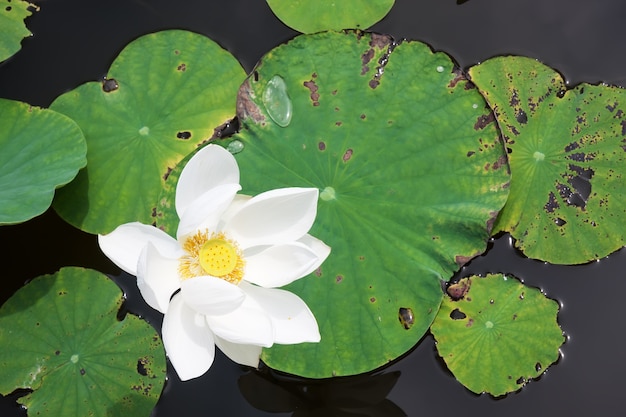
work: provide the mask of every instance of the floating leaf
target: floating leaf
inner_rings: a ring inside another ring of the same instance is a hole
[[[540,375],[559,357],[559,348],[565,340],[556,318],[559,307],[555,301],[547,298],[537,289],[524,286],[519,280],[500,274],[491,274],[483,278],[476,276],[463,279],[451,288],[458,291],[456,299],[446,297],[430,329],[437,342],[437,350],[459,382],[475,393],[488,392],[496,397],[520,389],[527,381]]]
[[[0,309],[0,393],[6,395],[17,388],[29,389],[34,391],[18,400],[29,409],[29,415],[64,416],[92,415],[97,416],[148,416],[159,398],[165,379],[165,354],[159,335],[149,324],[134,316],[127,314],[121,321],[117,318],[123,299],[119,287],[105,276],[93,270],[72,267],[62,269],[55,274],[37,278],[19,290]]]
[[[20,50],[22,39],[32,34],[26,27],[23,20],[32,14],[28,7],[35,7],[31,4],[21,0],[14,1],[8,0],[0,0],[0,62],[5,60]]]
[[[85,139],[79,127],[69,118],[54,111],[31,106],[25,103],[0,98],[0,224],[13,224],[28,220],[44,212],[51,204],[56,188],[71,181],[86,163],[86,148]]]
[[[439,280],[447,280],[460,265],[485,249],[491,222],[506,199],[508,176],[504,152],[492,117],[481,96],[454,67],[449,57],[418,42],[404,42],[392,49],[391,39],[374,33],[325,33],[301,36],[267,54],[240,90],[237,110],[244,129],[225,147],[237,143],[243,193],[256,194],[269,189],[292,186],[314,187],[320,190],[318,216],[311,233],[333,247],[331,255],[318,271],[287,287],[306,300],[316,316],[322,333],[322,343],[275,347],[264,352],[263,358],[270,366],[294,374],[317,378],[362,373],[384,364],[409,350],[428,330],[443,296]],[[286,96],[291,100],[293,113],[288,126],[276,124],[263,102],[263,94],[277,74],[284,80]]]
[[[132,221],[148,223],[159,192],[171,170],[181,159],[214,134],[215,127],[228,121],[234,116],[236,92],[246,74],[232,55],[204,36],[180,30],[170,30],[144,36],[130,43],[115,60],[104,82],[89,82],[59,97],[50,107],[72,117],[84,131],[88,146],[88,167],[60,193],[53,206],[68,223],[91,233],[108,233],[120,224]]]
[[[510,196],[494,227],[494,232],[509,231],[516,240],[516,245],[529,257],[558,264],[579,264],[608,255],[626,244],[626,189],[623,185],[626,162],[626,90],[605,85],[582,84],[568,90],[562,77],[554,70],[532,59],[523,57],[498,57],[487,61],[470,69],[471,77],[493,108],[510,152],[509,159],[512,176]]]
[[[268,5],[279,19],[288,26],[300,32],[307,33],[312,33],[327,30],[356,29],[365,29],[371,26],[386,16],[394,4],[395,0],[343,0],[339,1],[331,0],[267,0]]]

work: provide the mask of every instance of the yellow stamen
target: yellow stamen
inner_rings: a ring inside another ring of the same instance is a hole
[[[233,284],[238,284],[241,280],[243,276],[245,263],[243,259],[242,252],[238,246],[237,243],[227,238],[224,233],[212,233],[199,231],[194,235],[190,236],[183,244],[183,249],[188,253],[180,258],[179,272],[182,278],[185,279],[205,275],[209,275],[221,278]]]

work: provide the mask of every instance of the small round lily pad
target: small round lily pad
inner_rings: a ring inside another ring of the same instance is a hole
[[[449,288],[448,292],[454,296],[445,298],[430,330],[435,338],[438,352],[458,381],[474,393],[486,392],[494,396],[500,396],[519,389],[530,380],[539,376],[559,358],[559,349],[565,340],[557,321],[559,306],[557,302],[548,298],[538,289],[527,287],[517,279],[503,274],[490,274],[485,277],[473,276],[463,279]]]
[[[33,390],[18,401],[27,407],[30,415],[61,416],[91,415],[96,416],[148,416],[159,398],[165,379],[165,355],[163,345],[155,329],[143,320],[129,314],[122,319],[117,318],[123,299],[121,289],[107,277],[95,271],[76,267],[67,267],[54,274],[36,278],[13,295],[0,309],[0,393],[6,395],[17,389]]]
[[[311,33],[327,30],[356,29],[366,29],[382,19],[390,10],[394,4],[395,0],[274,0],[267,0],[268,5],[279,19],[288,26],[300,32]]]
[[[605,85],[580,84],[569,89],[559,73],[534,59],[523,57],[509,56],[493,58],[469,69],[472,79],[493,109],[507,146],[512,178],[509,198],[494,227],[494,233],[507,230],[516,240],[516,245],[529,257],[557,264],[579,264],[603,257],[626,245],[626,188],[624,182],[626,171],[626,89]]]
[[[57,187],[67,184],[76,176],[80,168],[85,167],[87,150],[84,136],[76,123],[69,118],[52,110],[39,108],[20,102],[0,98],[0,224],[14,224],[28,220],[44,212],[51,204]]]
[[[26,27],[24,20],[32,13],[30,9],[33,5],[25,1],[19,0],[12,1],[10,0],[0,0],[0,62],[5,60],[17,52],[21,47],[21,43],[22,39],[31,35],[31,33]]]
[[[177,162],[213,136],[216,128],[234,118],[237,89],[245,77],[245,72],[233,56],[207,37],[183,30],[168,30],[143,36],[128,44],[113,63],[103,82],[89,82],[59,97],[52,103],[51,108],[70,116],[79,124],[85,135],[88,147],[88,166],[56,198],[53,206],[63,219],[82,230],[92,233],[108,233],[120,224],[132,221],[150,222],[152,209],[167,177]]]

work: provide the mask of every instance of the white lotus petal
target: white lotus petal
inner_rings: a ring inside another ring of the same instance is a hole
[[[200,313],[210,315],[220,315],[232,312],[241,306],[246,297],[244,292],[237,286],[219,278],[208,276],[201,276],[183,280],[181,284],[181,295],[189,307]]]
[[[314,265],[311,270],[306,273],[307,274],[311,273],[316,269],[326,260],[329,255],[331,251],[331,247],[327,245],[322,241],[308,234],[306,234],[297,241],[304,244],[311,250],[316,253],[319,263],[318,265]]]
[[[267,247],[263,250],[250,256],[244,253],[246,259],[245,280],[252,283],[265,287],[278,287],[286,285],[306,275],[319,266],[320,262],[317,254],[304,244],[299,242],[286,243],[288,244],[275,245]]]
[[[258,287],[243,281],[240,285],[247,295],[247,299],[254,299],[258,304],[269,316],[274,327],[274,343],[285,344],[293,344],[305,342],[319,342],[321,338],[316,320],[314,316],[304,301],[294,294],[284,290]]]
[[[231,203],[237,192],[242,187],[237,183],[231,184],[224,184],[216,186],[201,195],[191,203],[187,207],[180,218],[177,232],[177,236],[179,240],[190,233],[194,233],[198,230],[215,230],[219,220],[223,213]]]
[[[131,275],[137,275],[137,268],[139,257],[141,252],[148,242],[152,243],[163,256],[174,259],[182,255],[182,250],[176,240],[163,231],[155,227],[146,225],[136,222],[119,225],[116,229],[108,234],[98,236],[98,242],[103,253],[119,267]]]
[[[234,198],[231,203],[228,207],[222,214],[218,228],[221,230],[225,224],[229,222],[233,215],[248,201],[252,198],[250,195],[237,194]]]
[[[232,343],[239,344],[249,344],[267,347],[271,346],[274,341],[274,334],[272,322],[269,317],[256,301],[247,296],[241,306],[235,310],[227,314],[216,316],[207,315],[206,320],[214,334]]]
[[[239,184],[239,170],[236,162],[232,154],[218,145],[210,144],[199,150],[187,163],[180,174],[176,189],[175,203],[177,212],[180,218],[190,204],[201,195],[207,191],[217,186],[225,184]]]
[[[253,367],[258,368],[262,347],[260,346],[244,344],[237,344],[225,340],[214,334],[215,343],[218,348],[229,358],[236,363]]]
[[[152,243],[148,243],[140,255],[137,270],[137,284],[142,296],[148,305],[162,313],[166,313],[172,294],[180,288],[180,282],[178,272],[178,261],[161,256]]]
[[[224,228],[225,232],[239,243],[242,249],[258,245],[266,245],[282,243],[297,240],[307,233],[316,218],[318,190],[314,188],[284,188],[269,191],[251,198],[234,214]]]
[[[215,347],[213,335],[206,323],[203,316],[185,305],[183,298],[178,294],[173,297],[168,311],[163,320],[162,331],[163,342],[168,356],[180,379],[184,381],[201,376],[211,367],[215,354]]]

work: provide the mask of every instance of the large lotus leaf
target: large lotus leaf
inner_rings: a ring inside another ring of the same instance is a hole
[[[26,221],[44,212],[52,202],[56,187],[66,184],[71,181],[86,163],[86,148],[85,139],[79,127],[70,118],[51,110],[34,107],[24,103],[0,98],[0,224],[11,224]]]
[[[169,172],[181,159],[214,134],[214,128],[234,117],[237,88],[245,77],[244,71],[232,55],[204,36],[180,30],[170,30],[144,36],[130,43],[115,60],[104,82],[89,82],[57,98],[50,107],[72,117],[84,131],[88,147],[88,165],[75,180],[60,192],[53,206],[64,219],[73,225],[91,233],[108,233],[119,224],[131,221],[150,222],[151,210]]]
[[[315,187],[321,191],[316,221],[310,233],[333,247],[331,255],[318,271],[287,287],[302,297],[315,313],[322,333],[322,343],[274,347],[264,352],[263,359],[274,368],[305,376],[324,377],[361,373],[384,364],[406,352],[423,336],[434,318],[442,298],[441,283],[471,257],[484,251],[492,220],[506,200],[509,176],[503,148],[492,116],[481,96],[456,69],[447,54],[432,52],[428,46],[418,42],[404,42],[392,49],[391,38],[374,34],[329,32],[300,36],[268,53],[239,91],[238,114],[244,129],[227,145],[237,153],[243,193],[254,194],[270,189],[291,186]]]
[[[107,277],[93,270],[69,267],[54,274],[37,278],[19,290],[0,309],[0,393],[6,395],[18,388],[33,390],[18,401],[29,409],[29,415],[62,416],[148,416],[159,398],[165,379],[165,355],[162,343],[155,329],[140,318],[127,314],[121,321],[118,317],[123,298],[119,287]]]
[[[520,389],[527,381],[540,375],[559,358],[559,349],[565,339],[556,319],[559,308],[558,303],[545,297],[540,290],[524,286],[519,280],[500,274],[490,274],[484,278],[477,276],[466,278],[450,287],[449,291],[454,297],[446,297],[431,327],[431,331],[436,340],[437,350],[459,382],[475,393],[488,392],[496,397]]]
[[[267,0],[268,5],[279,19],[288,26],[303,33],[312,33],[327,30],[356,29],[366,29],[382,19],[390,10],[394,4],[395,0],[343,0],[339,1],[333,0]]]
[[[570,89],[556,71],[532,59],[523,57],[498,57],[484,62],[470,69],[471,78],[493,108],[509,150],[509,160],[512,176],[510,196],[494,227],[494,232],[508,231],[517,239],[516,245],[529,257],[559,264],[578,264],[605,256],[626,244],[626,189],[623,184],[626,165],[626,90],[605,85],[582,84]]]
[[[31,35],[31,33],[26,27],[23,20],[32,14],[29,8],[31,4],[21,0],[11,1],[13,0],[0,0],[0,62],[15,54],[21,47],[21,42],[23,38]]]

